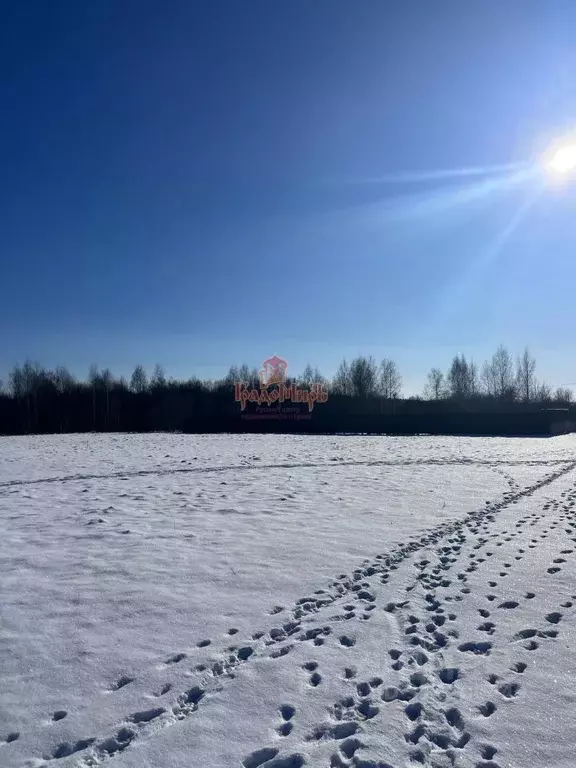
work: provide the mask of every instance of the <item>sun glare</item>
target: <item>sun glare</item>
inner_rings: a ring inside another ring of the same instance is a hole
[[[546,166],[547,170],[553,175],[563,177],[576,172],[576,142],[574,143],[564,143],[554,148],[549,154]]]

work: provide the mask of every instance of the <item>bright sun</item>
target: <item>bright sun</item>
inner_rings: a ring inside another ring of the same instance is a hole
[[[546,166],[549,171],[555,175],[564,176],[576,171],[576,143],[567,143],[556,147],[550,154]]]

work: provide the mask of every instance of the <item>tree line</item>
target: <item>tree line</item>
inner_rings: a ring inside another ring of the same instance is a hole
[[[194,377],[184,380],[168,378],[163,367],[157,363],[150,375],[142,365],[136,365],[129,380],[115,377],[110,369],[91,366],[86,380],[80,382],[64,366],[49,370],[34,362],[28,361],[14,367],[4,388],[0,381],[0,433],[9,434],[41,432],[149,430],[174,430],[186,428],[201,421],[204,425],[237,415],[237,407],[231,396],[235,382],[242,381],[253,387],[260,387],[258,369],[242,365],[232,365],[223,379],[205,381]],[[383,413],[401,410],[406,413],[442,409],[458,408],[487,410],[492,407],[501,412],[524,407],[529,410],[547,406],[569,406],[572,401],[572,391],[564,386],[554,390],[536,375],[536,362],[527,348],[515,359],[503,345],[481,367],[461,354],[454,357],[447,371],[434,367],[428,374],[424,391],[421,396],[402,397],[402,377],[395,362],[387,357],[379,362],[370,356],[359,356],[349,361],[343,359],[332,379],[324,377],[317,367],[308,364],[301,374],[286,381],[307,389],[315,383],[322,383],[330,394],[329,413]]]
[[[428,374],[423,398],[430,400],[450,399],[467,400],[478,398],[487,398],[507,402],[571,404],[573,397],[572,389],[566,387],[557,387],[554,391],[550,385],[536,377],[536,361],[527,347],[515,360],[506,347],[500,345],[491,358],[478,367],[473,360],[467,360],[463,354],[454,357],[446,374],[437,368],[432,368]]]

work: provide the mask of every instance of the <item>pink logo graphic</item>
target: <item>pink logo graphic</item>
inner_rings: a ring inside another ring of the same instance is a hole
[[[285,382],[286,378],[286,373],[288,365],[286,361],[275,355],[262,362],[262,370],[259,371],[259,377],[261,385],[264,388],[274,384],[281,384]]]
[[[309,388],[301,388],[294,381],[288,384],[287,375],[288,363],[283,359],[275,355],[263,361],[259,375],[260,389],[251,388],[247,382],[235,382],[235,401],[240,403],[241,411],[245,411],[247,404],[254,403],[257,411],[246,415],[246,418],[264,418],[285,419],[289,418],[298,419],[311,417],[301,414],[299,408],[283,408],[282,404],[287,401],[298,404],[307,404],[309,415],[316,403],[325,403],[328,399],[328,394],[325,390],[322,381],[311,384]]]

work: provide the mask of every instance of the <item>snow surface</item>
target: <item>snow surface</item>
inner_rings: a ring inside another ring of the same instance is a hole
[[[207,436],[157,435],[73,435],[0,439],[0,767],[122,766],[276,768],[398,768],[423,766],[473,768],[567,768],[575,765],[576,666],[573,651],[576,604],[576,436],[533,438]]]

